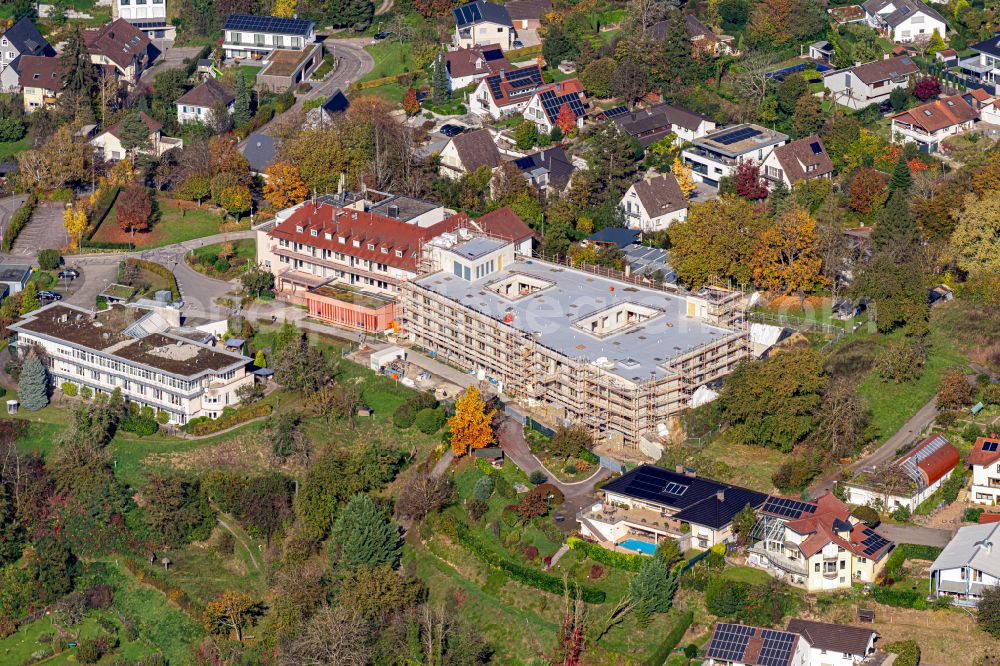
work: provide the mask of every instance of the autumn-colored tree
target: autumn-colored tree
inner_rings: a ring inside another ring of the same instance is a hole
[[[761,177],[759,166],[751,161],[741,160],[737,165],[733,175],[736,195],[749,200],[760,200],[766,198],[768,193],[768,188],[766,180]]]
[[[275,16],[286,18],[291,18],[296,13],[297,5],[297,0],[275,0],[271,14]]]
[[[1000,192],[991,192],[979,199],[969,194],[965,199],[965,204],[952,234],[951,244],[956,254],[956,259],[959,266],[970,273],[979,270],[991,271],[1000,273]]]
[[[220,194],[220,205],[230,214],[238,218],[250,211],[252,203],[252,198],[249,188],[243,185],[235,185],[222,190]]]
[[[23,151],[17,154],[18,169],[17,174],[18,184],[28,191],[50,190],[63,187],[72,182],[83,182],[91,176],[87,165],[94,150],[87,142],[77,135],[72,125],[68,123],[61,126],[45,140],[40,148]]]
[[[150,227],[150,219],[152,212],[152,202],[145,188],[141,184],[134,183],[124,188],[118,198],[116,205],[116,220],[120,228],[134,236],[135,231],[147,231]]]
[[[417,91],[413,88],[408,88],[405,94],[402,103],[402,107],[408,116],[413,116],[419,113],[421,109],[420,103],[417,98]]]
[[[568,103],[569,102],[564,102],[559,111],[556,121],[556,125],[565,136],[576,127],[576,118]]]
[[[692,169],[683,164],[679,156],[675,156],[671,171],[682,193],[686,199],[689,199],[697,187],[692,177]]]
[[[88,222],[85,208],[81,205],[75,206],[68,206],[64,212],[64,225],[70,238],[70,246],[72,251],[78,249],[80,240],[87,227]]]
[[[266,169],[266,179],[263,189],[263,196],[270,206],[276,209],[284,209],[302,202],[308,197],[309,191],[296,166],[284,161],[277,161]]]
[[[878,210],[885,202],[888,195],[885,176],[873,168],[863,167],[857,171],[850,183],[848,206],[851,210],[864,214],[871,214]]]
[[[938,407],[945,409],[960,409],[972,402],[973,392],[971,386],[960,369],[954,368],[947,372],[941,380],[937,400]]]
[[[713,279],[732,280],[740,284],[747,284],[753,276],[748,264],[753,242],[761,231],[767,227],[768,221],[754,210],[754,205],[747,201],[733,196],[724,196],[719,199],[692,206],[686,220],[673,223],[668,230],[671,246],[669,252],[671,265],[676,268],[680,281],[690,288],[698,288]]]
[[[205,629],[213,634],[227,636],[235,632],[237,642],[241,641],[244,629],[250,626],[262,611],[261,604],[250,596],[240,592],[226,591],[206,605],[202,618]]]
[[[238,151],[236,142],[232,136],[213,136],[208,141],[210,171],[213,177],[222,174],[232,174],[248,183],[250,179],[249,164],[244,156]]]
[[[450,0],[413,0],[413,6],[422,17],[426,18],[447,15],[455,4]]]
[[[487,447],[495,441],[491,423],[496,411],[492,410],[487,411],[486,406],[477,387],[473,385],[467,388],[465,392],[455,403],[455,414],[448,421],[451,437],[451,447],[456,456],[462,456],[475,449]]]
[[[123,187],[136,181],[138,174],[137,168],[132,160],[120,160],[109,169],[107,181],[112,185]]]
[[[932,97],[937,96],[941,91],[941,86],[939,81],[936,77],[930,76],[926,76],[919,81],[914,88],[913,94],[922,101],[926,101]]]
[[[778,217],[773,225],[766,229],[757,237],[750,260],[754,275],[754,280],[759,286],[772,292],[779,292],[785,295],[798,292],[801,302],[806,294],[822,286],[827,282],[822,272],[822,262],[817,252],[816,223],[806,211],[796,207],[787,210]]]

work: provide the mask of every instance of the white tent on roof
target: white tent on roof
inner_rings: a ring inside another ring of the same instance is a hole
[[[713,401],[718,398],[719,393],[705,385],[701,385],[693,394],[688,405],[691,408],[695,408]]]

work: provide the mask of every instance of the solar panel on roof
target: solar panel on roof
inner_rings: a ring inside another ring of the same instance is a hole
[[[995,452],[998,450],[998,446],[1000,446],[1000,442],[996,441],[988,441],[984,443],[982,450],[988,452]]]
[[[714,141],[723,145],[729,145],[761,134],[760,130],[750,127],[744,127],[718,137],[713,138]]]
[[[491,95],[496,99],[502,97],[502,92],[501,83],[499,75],[487,77],[486,80],[490,90]]]
[[[524,157],[514,160],[514,164],[521,170],[531,169],[535,166],[534,161],[532,157],[528,156],[529,157]]]
[[[501,49],[491,49],[489,50],[483,51],[483,58],[488,62],[503,59],[504,55]]]
[[[670,482],[664,487],[664,492],[678,496],[682,496],[686,492],[688,488],[687,486],[674,482]]]
[[[241,30],[280,34],[303,35],[308,34],[309,28],[312,22],[305,19],[276,17],[270,16],[236,15],[231,15],[226,22],[224,28],[228,30]]]
[[[757,630],[753,627],[742,625],[723,624],[719,623],[716,627],[707,651],[707,656],[717,660],[741,662],[750,639]]]
[[[618,106],[604,111],[605,118],[611,119],[628,113],[627,107],[623,106]]]
[[[792,499],[779,497],[769,497],[766,501],[763,510],[767,513],[781,517],[790,518],[797,518],[804,513],[815,513],[816,509],[816,505]]]
[[[760,666],[786,666],[789,662],[796,635],[786,632],[767,629],[762,629],[761,634],[763,642],[757,662]]]
[[[890,542],[869,528],[865,528],[863,532],[864,539],[860,542],[864,548],[863,552],[865,556],[872,556],[884,547],[890,543]]]
[[[546,91],[539,97],[544,111],[550,119],[557,118],[560,111],[563,105],[567,104],[576,117],[581,117],[584,113],[583,106],[578,94],[574,93],[558,96],[552,91]]]

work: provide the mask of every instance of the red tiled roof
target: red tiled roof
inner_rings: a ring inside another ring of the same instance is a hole
[[[457,78],[469,76],[497,74],[503,69],[510,69],[511,65],[501,53],[501,57],[493,60],[486,60],[484,56],[485,52],[500,50],[499,45],[490,45],[467,49],[456,49],[445,54],[445,60],[448,71],[453,78]],[[482,66],[477,68],[477,62]]]
[[[140,30],[125,20],[120,18],[98,29],[84,31],[84,39],[89,51],[93,55],[103,55],[123,69],[127,68],[132,62],[134,57],[140,56],[146,52],[151,43],[148,37]]]
[[[971,466],[988,466],[1000,459],[1000,450],[988,451],[984,450],[985,444],[989,442],[998,444],[997,449],[1000,449],[1000,440],[994,435],[989,437],[979,437],[974,444],[972,451],[968,454],[967,464]]]
[[[492,75],[486,78],[488,94],[493,98],[495,104],[500,107],[524,101],[530,98],[536,90],[546,84],[535,84],[531,81],[541,82],[542,78],[540,68],[535,64],[516,69],[503,71],[499,74]],[[527,84],[516,88],[510,84],[509,80],[514,71],[522,74],[514,80]]]
[[[940,99],[913,108],[907,111],[890,116],[893,120],[919,127],[927,132],[933,132],[945,128],[975,120],[980,116],[978,110],[969,103],[960,94]]]
[[[48,57],[28,55],[22,55],[19,60],[20,64],[19,84],[24,87],[42,88],[54,92],[60,90],[62,70],[59,57]]]
[[[535,235],[531,228],[509,207],[505,206],[488,213],[471,222],[477,228],[484,233],[517,243]]]
[[[830,493],[826,493],[810,504],[815,505],[817,510],[813,513],[803,512],[800,517],[785,524],[788,529],[806,538],[799,544],[799,548],[807,558],[822,550],[826,545],[833,543],[855,555],[878,559],[893,545],[889,542],[875,553],[865,553],[865,547],[861,542],[870,536],[871,530],[863,522],[851,523],[850,511],[846,504]],[[842,529],[838,532],[837,528],[838,524],[842,527],[850,524],[850,532]]]

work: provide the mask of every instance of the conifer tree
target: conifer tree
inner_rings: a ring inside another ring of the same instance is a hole
[[[434,70],[432,80],[432,99],[435,104],[441,104],[445,103],[449,100],[450,96],[445,62],[443,53],[439,53],[434,65]]]
[[[360,567],[396,566],[400,559],[401,545],[398,527],[385,513],[376,506],[370,496],[360,493],[351,498],[340,511],[333,526],[330,553],[331,563],[353,569]]]
[[[18,393],[21,406],[30,411],[36,411],[45,407],[49,402],[48,392],[49,386],[49,375],[43,363],[34,350],[29,353],[22,366],[18,384]]]
[[[64,48],[59,57],[62,74],[59,99],[59,109],[65,118],[77,120],[89,120],[93,114],[91,106],[95,80],[94,72],[89,52],[79,27],[71,32]]]
[[[242,127],[249,123],[251,119],[250,98],[250,91],[243,71],[237,71],[235,82],[234,123],[235,127]]]
[[[909,192],[913,182],[907,161],[903,155],[901,154],[893,171],[889,184],[890,191],[896,191]]]

